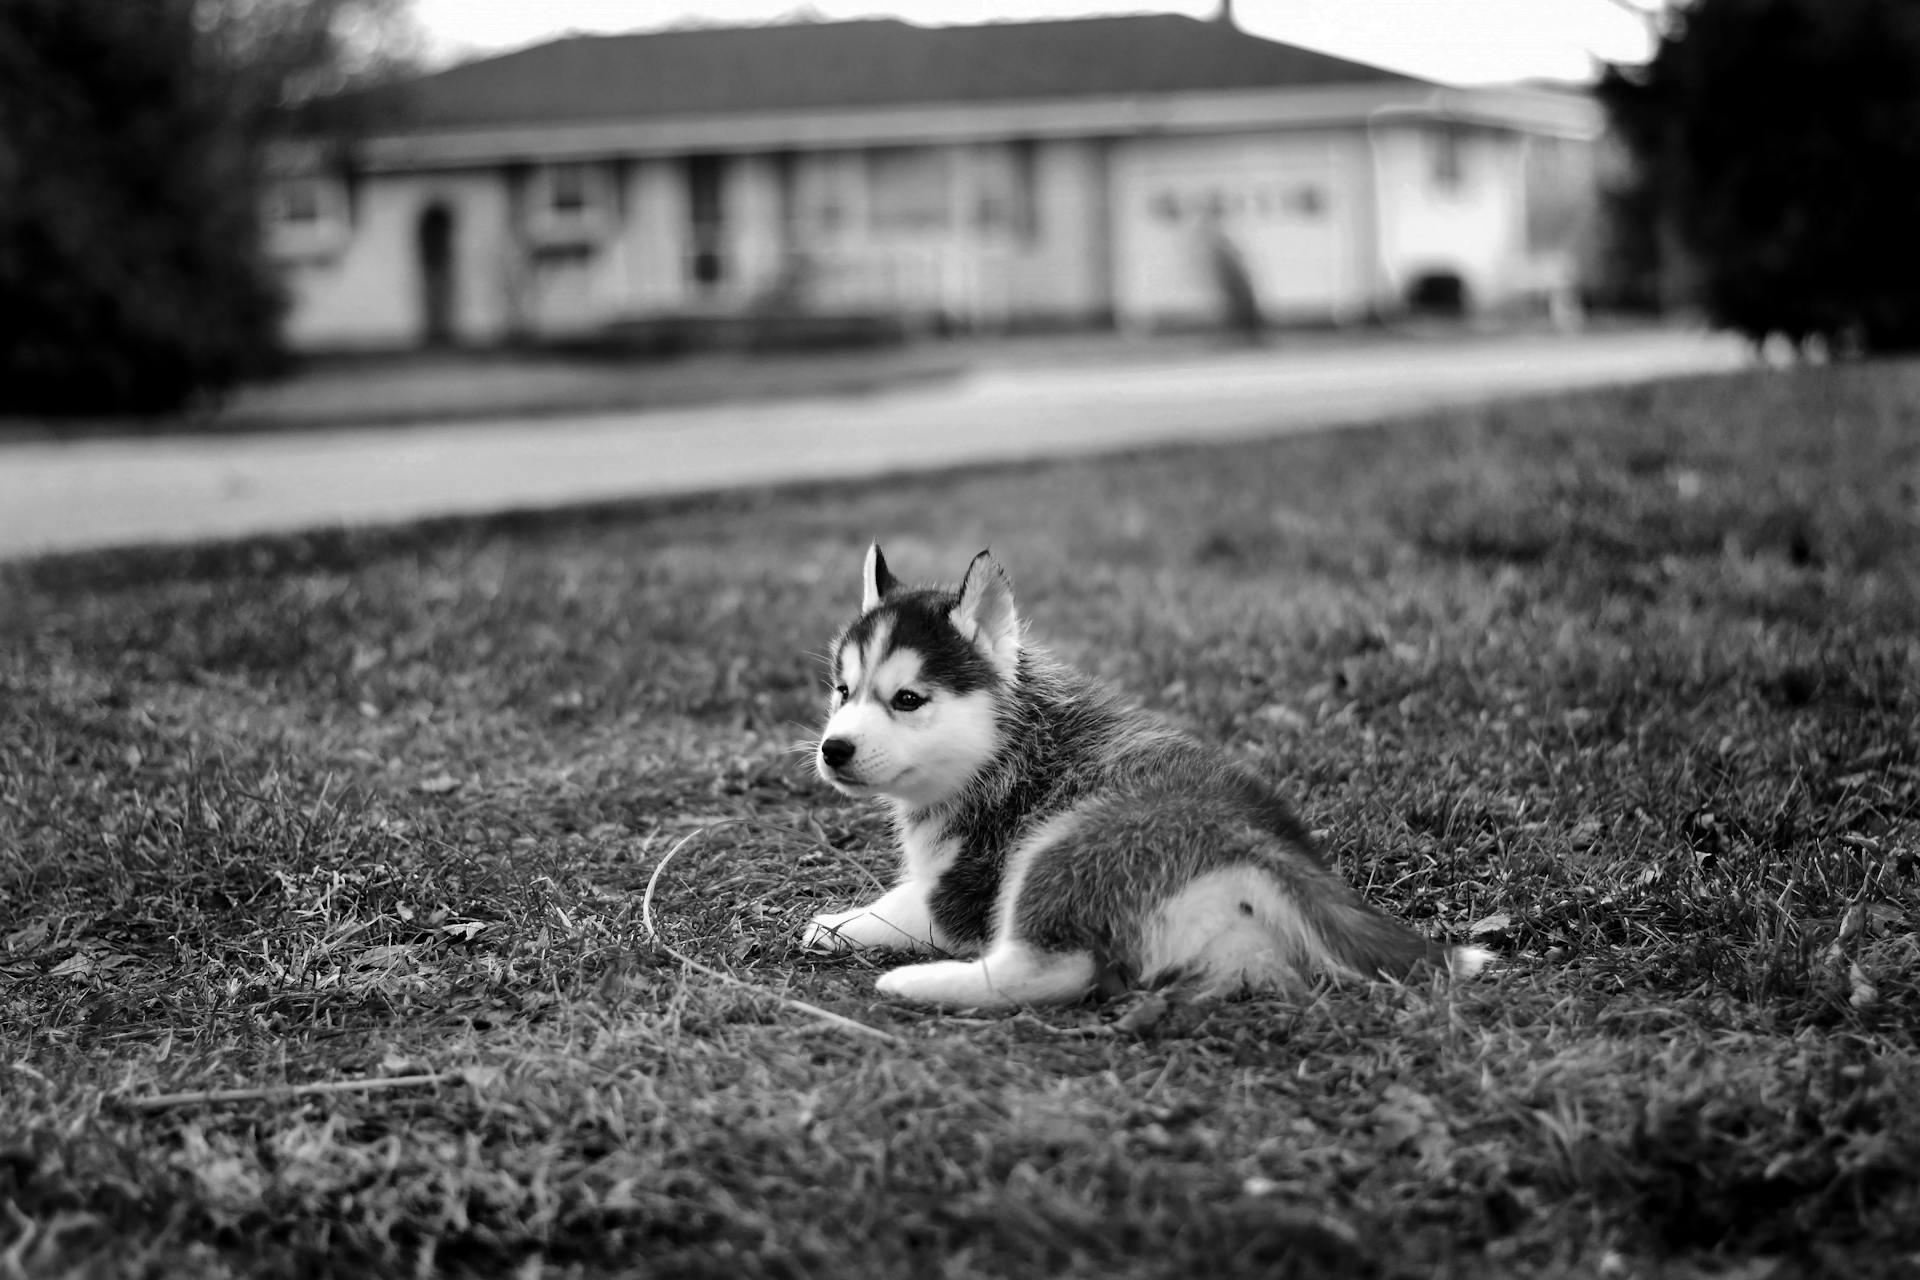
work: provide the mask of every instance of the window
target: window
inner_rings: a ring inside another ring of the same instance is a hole
[[[319,183],[315,180],[307,179],[282,183],[278,189],[273,215],[279,223],[292,227],[311,227],[324,221],[324,210]]]
[[[867,152],[870,224],[875,231],[933,231],[948,228],[951,217],[951,168],[949,151],[932,147],[900,147]]]
[[[1031,243],[1038,235],[1038,214],[1036,184],[1036,143],[1028,139],[982,148],[974,154],[974,182],[977,198],[976,221],[981,230],[1006,234],[1020,242]]]
[[[561,218],[576,218],[586,213],[591,206],[589,179],[587,167],[582,164],[563,164],[553,166],[549,172],[547,209],[555,216]]]
[[[534,260],[542,266],[558,269],[580,269],[590,266],[597,255],[597,247],[590,243],[574,241],[535,245],[532,254]]]
[[[797,178],[797,215],[799,223],[807,235],[834,238],[844,231],[860,230],[852,225],[856,220],[851,210],[857,208],[865,180],[864,153],[854,150],[809,152],[799,167]]]
[[[1012,144],[1013,164],[1013,198],[1016,232],[1022,239],[1031,242],[1040,237],[1040,207],[1038,191],[1038,145],[1033,139],[1019,139]]]
[[[1286,205],[1289,212],[1301,218],[1310,220],[1317,219],[1323,215],[1327,206],[1327,195],[1318,185],[1304,184],[1290,190],[1287,194]]]
[[[615,176],[607,165],[588,162],[568,162],[545,165],[531,173],[531,184],[526,193],[526,230],[538,246],[577,242],[599,242],[609,231],[619,216]]]
[[[263,210],[268,247],[276,258],[327,257],[343,248],[350,235],[348,193],[344,182],[332,177],[308,176],[283,179],[273,184],[266,193]]]

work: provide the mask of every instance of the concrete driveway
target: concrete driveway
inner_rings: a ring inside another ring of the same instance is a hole
[[[342,524],[387,523],[429,516],[529,508],[1132,448],[1160,443],[1245,438],[1357,423],[1395,414],[1522,395],[1740,368],[1745,349],[1733,339],[1692,334],[1644,333],[1477,338],[1320,349],[1170,354],[1122,363],[987,367],[952,382],[860,397],[313,432],[0,445],[0,557],[138,543],[185,541]]]

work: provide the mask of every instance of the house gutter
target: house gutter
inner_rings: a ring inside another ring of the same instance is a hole
[[[1558,131],[1563,125],[1510,90],[1470,91],[1472,99],[1441,98],[1459,92],[1410,81],[1305,89],[1266,90],[874,108],[513,125],[375,134],[356,146],[356,167],[362,172],[473,168],[529,159],[544,162],[684,154],[692,151],[753,152],[982,141],[1008,137],[1062,138],[1313,129],[1364,125],[1383,113],[1396,111],[1426,118],[1443,109],[1452,117],[1469,112],[1483,124],[1529,131]],[[305,163],[300,143],[284,147],[277,168],[298,169]]]

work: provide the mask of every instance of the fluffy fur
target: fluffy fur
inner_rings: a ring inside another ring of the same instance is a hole
[[[815,758],[820,776],[844,794],[884,798],[891,807],[902,856],[896,885],[867,906],[814,918],[802,941],[813,950],[867,949],[959,957],[896,968],[878,980],[883,994],[937,1005],[987,1007],[1071,1002],[1099,989],[1180,984],[1205,995],[1298,990],[1316,973],[1337,977],[1404,977],[1428,965],[1470,977],[1490,958],[1483,950],[1438,945],[1371,907],[1325,865],[1293,812],[1264,781],[1228,758],[1122,701],[1108,689],[1024,642],[1010,580],[986,551],[975,558],[958,588],[905,588],[893,578],[877,545],[867,555],[861,613],[833,643],[833,701]]]

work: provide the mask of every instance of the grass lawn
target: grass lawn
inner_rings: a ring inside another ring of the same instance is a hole
[[[1310,438],[651,507],[18,565],[0,586],[0,1275],[613,1274],[668,1276],[1871,1276],[1920,1271],[1920,366],[1887,365],[1720,379],[1546,401]],[[986,543],[1013,572],[1035,637],[1282,779],[1347,875],[1421,928],[1495,945],[1506,964],[1488,981],[1167,1008],[1135,1000],[989,1019],[932,1015],[875,1000],[870,963],[795,952],[807,916],[870,894],[889,861],[882,818],[815,782],[802,749],[823,693],[818,652],[859,596],[859,556],[874,534],[904,577],[951,577]],[[372,1080],[397,1086],[141,1105],[158,1094]]]

